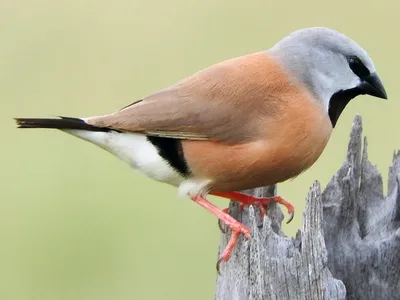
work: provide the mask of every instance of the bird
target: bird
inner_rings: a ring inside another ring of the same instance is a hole
[[[279,196],[261,198],[245,194],[239,191],[276,184],[294,178],[312,166],[322,153],[341,114],[350,101],[360,95],[368,95],[387,100],[387,94],[371,58],[365,50],[349,37],[334,29],[323,27],[308,27],[291,32],[268,49],[227,59],[204,68],[169,86],[161,89],[109,114],[89,117],[15,118],[18,128],[46,128],[57,129],[94,144],[115,155],[134,169],[150,178],[176,187],[178,195],[189,198],[213,214],[231,230],[229,242],[217,260],[216,268],[220,273],[220,263],[228,261],[240,235],[251,240],[250,229],[206,199],[209,194],[239,202],[243,205],[257,205],[265,215],[265,205],[271,202],[280,203],[288,209],[290,222],[294,213],[294,206]]]

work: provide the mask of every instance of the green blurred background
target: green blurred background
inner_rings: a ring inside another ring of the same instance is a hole
[[[324,154],[311,169],[294,180],[278,186],[278,193],[295,204],[298,217],[284,229],[291,236],[300,226],[305,196],[313,180],[319,179],[324,186],[340,166],[344,158],[351,124],[356,113],[361,113],[370,144],[370,157],[383,173],[385,182],[393,151],[400,147],[399,122],[400,94],[396,87],[400,65],[398,1],[262,1],[224,0],[114,1],[42,0],[10,1],[0,0],[0,87],[1,115],[0,300],[28,299],[213,299],[216,276],[215,265],[220,234],[214,217],[188,200],[179,200],[175,188],[149,180],[134,172],[113,156],[88,143],[56,131],[36,130],[16,130],[12,117],[81,116],[97,115],[111,112],[147,94],[169,85],[198,70],[221,60],[271,47],[278,40],[294,30],[310,26],[328,26],[343,32],[353,38],[366,49],[373,58],[390,98],[387,102],[371,97],[359,97],[348,106],[337,127]],[[227,206],[226,200],[216,199],[218,206]]]

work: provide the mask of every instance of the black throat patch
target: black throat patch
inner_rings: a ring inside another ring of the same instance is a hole
[[[182,144],[181,140],[177,139],[151,136],[147,136],[148,141],[152,143],[157,149],[160,156],[169,163],[170,166],[172,167],[185,178],[190,175],[190,171],[186,161],[183,153]]]
[[[337,92],[333,94],[329,102],[329,107],[328,112],[332,125],[334,128],[336,124],[338,119],[346,106],[352,99],[362,94],[364,94],[363,93],[360,88],[356,87],[348,90],[344,90]]]

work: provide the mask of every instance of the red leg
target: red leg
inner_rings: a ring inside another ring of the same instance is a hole
[[[261,217],[265,217],[264,216],[266,212],[264,207],[268,205],[272,201],[284,205],[288,209],[289,217],[287,223],[291,222],[294,216],[294,206],[279,196],[265,197],[257,197],[238,192],[212,192],[209,194],[213,195],[233,200],[241,203],[245,205],[255,205],[259,207],[261,211]]]
[[[236,220],[226,212],[220,209],[211,203],[201,196],[190,197],[192,200],[200,205],[209,211],[222,221],[232,230],[232,234],[227,246],[221,255],[217,262],[217,270],[220,274],[219,269],[221,261],[228,261],[230,257],[231,253],[233,249],[236,244],[238,237],[241,233],[244,234],[247,239],[251,239],[250,233],[250,229],[245,226]]]
[[[218,225],[222,233],[226,233],[226,229],[223,226],[221,219],[218,219]],[[246,204],[241,203],[240,205],[240,209],[243,210],[245,205]],[[228,208],[226,208],[222,210],[224,212],[228,214]],[[265,213],[265,210],[266,209],[262,208],[264,211]]]
[[[240,232],[236,231],[232,231],[232,234],[227,246],[225,248],[223,252],[217,262],[216,267],[217,271],[221,276],[220,270],[220,266],[221,262],[226,261],[228,261],[232,252],[233,249],[237,242],[237,240],[240,234]]]

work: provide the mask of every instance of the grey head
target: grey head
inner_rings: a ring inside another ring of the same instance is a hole
[[[387,95],[382,83],[378,76],[373,62],[368,53],[350,38],[332,29],[321,27],[312,27],[295,31],[280,41],[268,51],[271,55],[275,56],[294,77],[305,85],[315,98],[323,104],[329,114],[334,127],[338,118],[349,101],[359,95],[367,94],[387,100]]]

